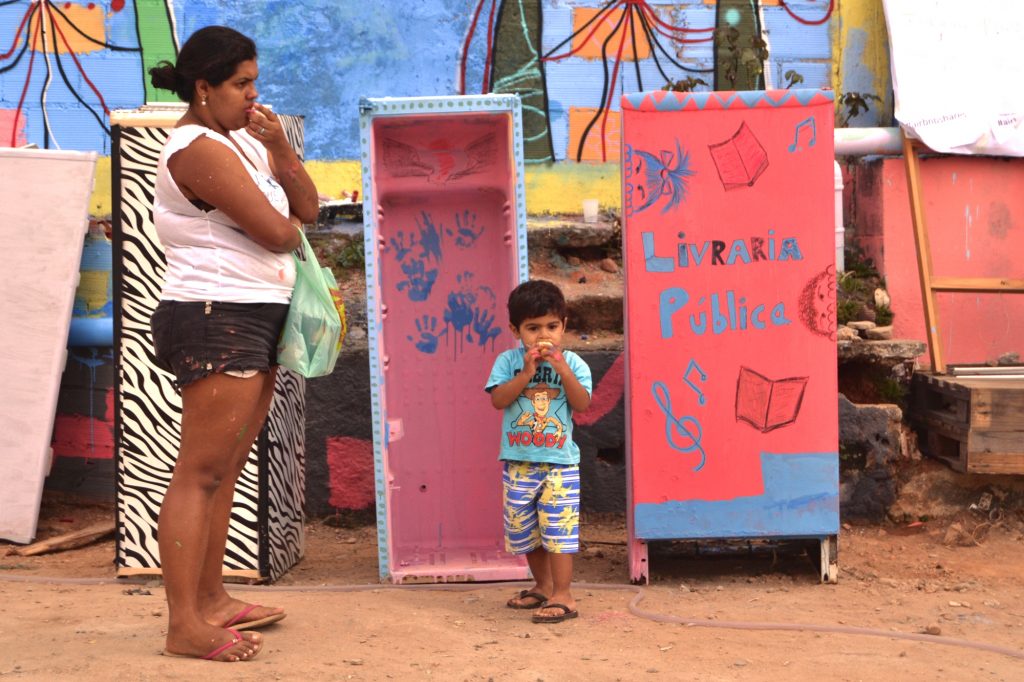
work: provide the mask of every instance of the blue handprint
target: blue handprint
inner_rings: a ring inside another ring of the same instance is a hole
[[[415,322],[417,330],[420,334],[420,340],[415,342],[416,349],[424,353],[432,354],[436,352],[440,336],[442,336],[448,332],[447,328],[443,329],[440,334],[435,333],[437,326],[437,317],[429,315],[423,315],[421,319],[417,319]],[[414,340],[412,336],[407,337],[410,341]]]
[[[473,310],[472,305],[474,297],[470,294],[462,292],[452,292],[448,294],[448,307],[444,312],[444,318],[447,323],[452,325],[460,335],[463,329],[473,321]]]
[[[480,229],[476,229],[476,214],[466,210],[461,215],[456,212],[455,217],[457,232],[455,243],[458,247],[465,248],[472,246],[485,229],[481,225]],[[450,228],[447,233],[453,236],[453,232]]]
[[[482,294],[486,295],[490,300],[490,304],[493,308],[497,301],[497,297],[494,291],[490,286],[483,285],[478,287],[478,291]]]
[[[420,244],[422,248],[421,257],[425,259],[434,258],[439,262],[441,259],[441,235],[438,229],[434,224],[430,215],[425,211],[422,212],[423,226],[417,218],[417,226],[420,231]]]
[[[410,242],[407,247],[405,243],[405,236],[403,231],[399,231],[396,237],[392,237],[390,241],[392,246],[395,248],[396,256],[396,261],[402,261],[407,254],[411,251],[416,242],[415,235],[410,235]]]
[[[433,285],[438,275],[438,269],[426,270],[424,262],[418,259],[413,259],[406,263],[401,263],[401,269],[409,279],[399,283],[396,288],[400,291],[408,287],[409,289],[408,296],[411,301],[425,301],[429,296]]]
[[[473,320],[473,329],[477,335],[477,341],[478,345],[483,346],[490,340],[498,336],[501,330],[496,327],[491,327],[495,319],[494,314],[482,309],[476,309]]]

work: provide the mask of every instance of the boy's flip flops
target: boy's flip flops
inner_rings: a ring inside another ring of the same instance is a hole
[[[527,609],[531,610],[539,608],[547,601],[547,597],[537,592],[530,591],[524,589],[506,603],[509,608],[516,609]],[[522,600],[528,598],[535,601],[528,603],[516,603],[516,600]]]
[[[537,613],[532,616],[533,623],[558,623],[568,619],[576,618],[579,614],[578,610],[572,609],[560,603],[545,603],[542,608],[551,608],[563,610],[561,614],[551,615],[544,615]]]

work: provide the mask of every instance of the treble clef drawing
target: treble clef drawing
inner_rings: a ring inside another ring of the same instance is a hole
[[[666,418],[666,439],[670,447],[679,452],[684,453],[699,451],[701,456],[700,461],[694,468],[694,472],[702,470],[706,460],[706,454],[701,444],[702,434],[702,429],[698,420],[691,416],[676,417],[673,412],[670,392],[667,386],[662,382],[658,381],[651,386],[655,401],[661,409]],[[681,444],[676,442],[677,437],[681,439],[689,439],[689,444]]]

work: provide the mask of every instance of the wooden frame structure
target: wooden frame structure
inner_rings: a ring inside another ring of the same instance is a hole
[[[931,254],[923,206],[918,149],[928,149],[921,142],[909,139],[903,131],[903,149],[908,185],[908,189],[925,320],[929,352],[933,373],[946,374],[946,365],[942,351],[934,292],[1015,293],[1024,293],[1024,279],[996,278],[970,278],[953,276],[935,277],[932,272]]]

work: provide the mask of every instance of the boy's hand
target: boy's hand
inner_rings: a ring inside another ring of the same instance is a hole
[[[559,370],[563,367],[567,367],[561,348],[548,341],[540,341],[535,347],[538,351],[541,360],[546,361],[551,364],[554,369]]]
[[[543,359],[537,346],[534,346],[525,348],[524,357],[524,365],[522,371],[532,377],[535,372],[536,372],[537,366]]]

